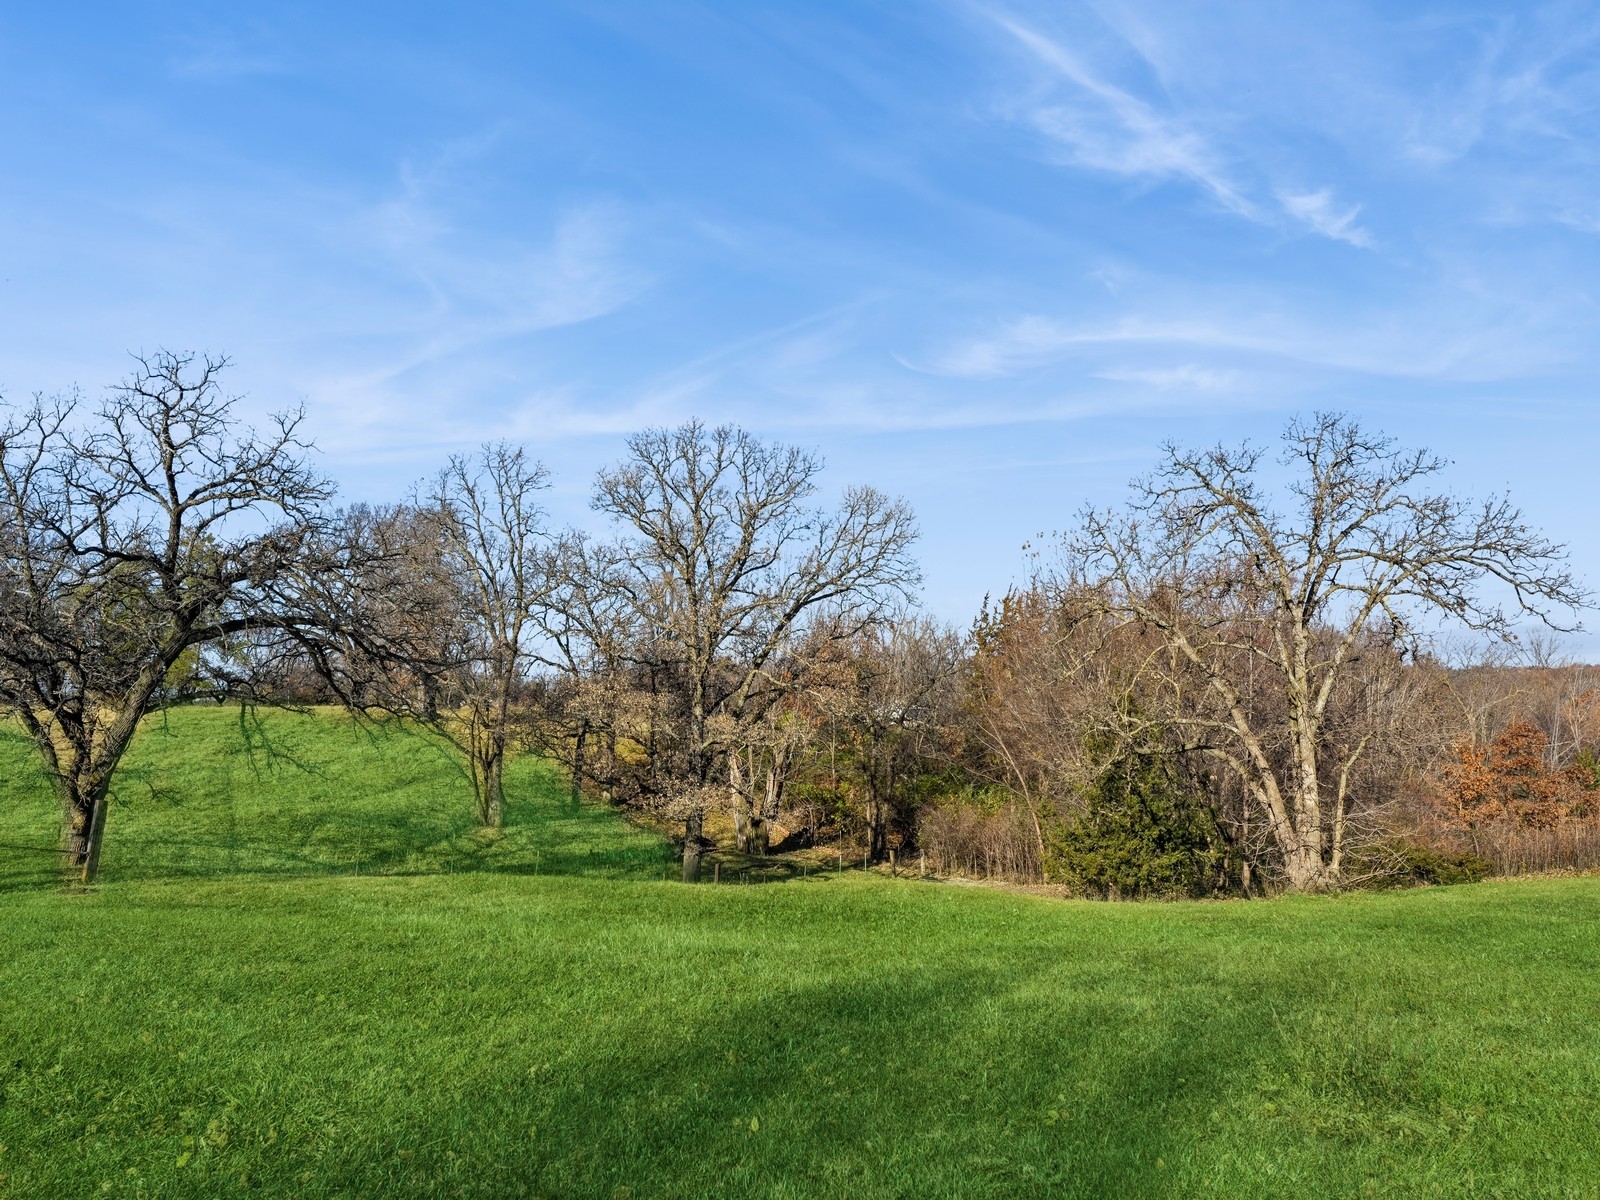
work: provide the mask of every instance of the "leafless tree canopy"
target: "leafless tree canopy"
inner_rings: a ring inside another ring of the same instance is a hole
[[[318,619],[302,643],[318,670],[349,706],[420,720],[450,741],[464,755],[480,825],[499,828],[504,816],[503,768],[522,720],[520,704],[539,656],[543,617],[553,589],[550,547],[540,496],[548,486],[548,472],[518,447],[491,443],[472,456],[457,456],[407,504],[380,509],[358,507],[347,512],[336,540],[345,557],[341,568],[318,581]]]
[[[93,875],[114,773],[142,715],[164,703],[219,696],[334,699],[366,715],[423,722],[458,749],[481,825],[503,822],[507,757],[530,748],[567,759],[574,805],[584,789],[682,824],[684,879],[694,880],[711,838],[758,859],[798,828],[868,864],[912,853],[940,868],[1054,881],[1110,895],[1329,888],[1398,870],[1422,878],[1464,854],[1509,871],[1600,852],[1600,688],[1594,669],[1561,662],[1554,641],[1516,636],[1528,619],[1560,631],[1590,599],[1551,544],[1504,497],[1468,502],[1440,487],[1444,462],[1326,414],[1290,424],[1276,465],[1258,447],[1168,448],[1123,511],[1086,513],[1056,559],[980,614],[967,637],[914,615],[916,526],[906,505],[863,486],[818,503],[819,457],[699,421],[632,436],[622,462],[598,474],[591,505],[614,526],[609,537],[550,530],[541,504],[550,476],[523,448],[497,443],[455,458],[401,503],[330,510],[331,488],[308,466],[297,413],[276,418],[263,434],[244,428],[218,380],[225,361],[156,353],[94,407],[75,395],[5,410],[0,448],[0,706],[28,732],[60,794],[70,861]],[[1470,639],[1447,653],[1442,628]]]
[[[306,464],[298,412],[277,417],[264,434],[241,428],[218,379],[227,362],[164,352],[138,359],[133,375],[92,409],[78,396],[44,399],[8,414],[0,431],[0,555],[0,701],[30,734],[59,790],[67,820],[71,861],[93,874],[111,778],[140,717],[163,698],[197,687],[208,663],[204,651],[253,634],[290,627],[300,620],[299,584],[322,525],[321,508],[331,490]]]
[[[737,730],[766,703],[777,678],[768,669],[777,654],[804,629],[808,618],[824,611],[841,635],[867,628],[915,591],[920,575],[908,551],[916,532],[906,505],[868,488],[851,488],[835,509],[811,506],[822,462],[801,448],[766,444],[737,429],[689,423],[673,430],[649,430],[630,439],[626,461],[599,476],[592,503],[621,529],[621,538],[595,555],[596,588],[618,596],[634,627],[634,657],[668,682],[678,703],[677,743],[683,766],[677,773],[685,803],[684,875],[691,880],[699,873],[704,808]]]
[[[1322,415],[1287,427],[1281,463],[1293,476],[1281,508],[1262,478],[1263,451],[1250,446],[1193,452],[1169,444],[1162,470],[1139,485],[1127,515],[1088,512],[1067,548],[1061,583],[1100,597],[1103,612],[1158,634],[1166,654],[1150,661],[1186,699],[1174,717],[1188,732],[1190,745],[1226,764],[1258,806],[1289,883],[1298,888],[1330,887],[1342,874],[1352,774],[1371,743],[1370,735],[1333,738],[1335,712],[1345,703],[1342,689],[1380,647],[1415,648],[1428,618],[1441,616],[1490,635],[1511,636],[1517,616],[1528,614],[1554,624],[1588,599],[1567,569],[1563,549],[1534,532],[1507,499],[1468,502],[1430,486],[1446,464],[1424,451],[1405,450],[1337,415]],[[1262,687],[1271,702],[1263,711],[1252,697]],[[1502,602],[1486,581],[1509,594]]]

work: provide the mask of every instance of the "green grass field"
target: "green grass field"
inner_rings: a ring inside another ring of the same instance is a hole
[[[536,762],[518,768],[505,834],[492,842],[472,834],[463,782],[444,753],[417,734],[366,735],[339,717],[272,714],[246,739],[235,711],[182,711],[145,732],[121,782],[107,835],[106,882],[89,895],[61,891],[46,855],[0,852],[0,1197],[183,1196],[1160,1196],[1243,1197],[1600,1196],[1600,879],[1546,880],[1316,899],[1173,905],[1080,903],[850,872],[755,886],[682,887],[659,840],[599,808],[569,809],[561,779]],[[0,843],[50,846],[56,815],[21,742],[0,739]]]

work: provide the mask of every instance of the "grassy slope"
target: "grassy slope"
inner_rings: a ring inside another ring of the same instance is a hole
[[[1540,881],[1335,899],[1199,905],[1091,905],[849,874],[762,886],[687,889],[664,881],[661,847],[601,811],[568,812],[557,780],[529,766],[518,778],[509,832],[489,847],[469,835],[449,761],[414,736],[367,743],[338,721],[275,717],[269,728],[321,774],[241,767],[237,724],[211,711],[175,716],[182,742],[145,737],[108,837],[110,882],[92,895],[66,895],[13,873],[0,915],[0,1195],[478,1195],[1597,1196],[1600,1185],[1600,881]],[[53,836],[12,747],[0,747],[10,790],[0,841]],[[347,831],[374,826],[357,855]]]
[[[116,779],[102,864],[107,881],[273,874],[394,874],[492,869],[505,872],[660,877],[668,868],[661,844],[596,808],[570,809],[562,801],[565,787],[554,768],[536,759],[520,759],[508,769],[508,788],[526,801],[511,812],[504,837],[490,841],[475,832],[465,776],[447,747],[407,729],[359,724],[334,711],[309,715],[264,711],[254,714],[209,707],[177,710],[149,721]],[[59,843],[59,809],[44,788],[25,739],[0,725],[0,888],[56,879],[58,860],[50,853],[5,850],[3,846],[53,847]]]

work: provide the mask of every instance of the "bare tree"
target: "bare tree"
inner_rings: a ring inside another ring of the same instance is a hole
[[[598,547],[583,533],[570,531],[550,544],[544,560],[549,589],[548,602],[540,609],[540,664],[547,669],[538,711],[549,750],[564,743],[569,767],[572,805],[578,805],[585,780],[597,780],[608,796],[615,797],[622,781],[617,770],[616,739],[627,728],[631,728],[643,707],[648,725],[648,702],[643,703],[630,670],[641,656],[635,614],[610,582],[609,547]]]
[[[498,828],[504,819],[503,767],[512,736],[513,707],[534,658],[539,616],[550,587],[542,551],[547,540],[539,494],[548,487],[548,474],[543,465],[529,459],[521,448],[501,443],[485,446],[475,458],[455,457],[435,481],[429,500],[440,518],[441,545],[447,570],[460,582],[465,653],[450,680],[445,704],[455,711],[442,726],[469,758],[479,823]]]
[[[816,456],[796,447],[766,444],[738,429],[690,422],[674,430],[652,430],[630,437],[626,461],[598,476],[592,506],[616,520],[625,533],[598,568],[629,611],[680,701],[676,789],[684,804],[683,879],[695,881],[704,849],[703,822],[708,799],[722,786],[729,744],[772,683],[767,667],[813,615],[824,610],[842,634],[865,628],[911,594],[921,578],[909,551],[916,534],[908,507],[869,488],[850,488],[834,510],[809,506],[822,464]]]
[[[1324,414],[1288,425],[1281,464],[1293,473],[1282,510],[1262,480],[1262,450],[1249,446],[1193,452],[1168,444],[1166,461],[1154,476],[1137,484],[1130,515],[1087,513],[1066,546],[1065,582],[1102,596],[1106,613],[1160,634],[1176,681],[1187,677],[1192,701],[1183,717],[1192,748],[1214,757],[1237,777],[1262,815],[1287,883],[1297,889],[1323,889],[1339,883],[1356,765],[1370,747],[1370,737],[1330,739],[1330,712],[1367,644],[1415,648],[1431,620],[1443,618],[1480,633],[1512,639],[1516,620],[1526,614],[1550,624],[1589,600],[1566,566],[1564,549],[1535,532],[1503,496],[1475,503],[1427,488],[1446,463],[1424,450],[1406,450],[1342,417]]]
[[[979,753],[974,764],[980,773],[1015,794],[1025,807],[1042,875],[1049,879],[1045,827],[1052,818],[1079,813],[1083,789],[1110,763],[1104,747],[1140,745],[1160,729],[1147,720],[1130,729],[1135,714],[1149,710],[1134,703],[1148,649],[1136,628],[1121,627],[1097,613],[1098,597],[1084,589],[1036,587],[1008,592],[992,610],[987,601],[977,621],[969,681],[971,727]]]
[[[909,789],[921,775],[942,765],[948,727],[960,702],[960,672],[965,663],[963,640],[953,631],[928,619],[906,618],[812,652],[830,668],[815,671],[809,702],[824,718],[840,752],[830,755],[859,798],[868,858],[876,863],[888,857],[891,826],[907,817],[915,800]]]
[[[163,352],[137,359],[137,369],[90,415],[76,394],[8,413],[0,435],[0,703],[30,734],[61,797],[68,859],[88,880],[96,875],[112,778],[142,716],[168,696],[164,688],[172,674],[204,669],[196,650],[304,622],[297,591],[324,522],[321,510],[332,489],[305,464],[299,412],[276,416],[264,435],[240,426],[219,381],[227,361]]]
[[[759,720],[745,723],[729,757],[730,790],[734,806],[736,849],[761,857],[770,851],[772,826],[782,811],[786,793],[799,758],[816,731],[803,708],[782,700],[766,709]]]
[[[423,722],[456,747],[467,765],[477,819],[482,826],[498,829],[504,818],[503,767],[516,736],[522,696],[539,655],[540,617],[550,591],[547,535],[539,495],[548,485],[548,473],[519,447],[491,443],[472,456],[455,456],[413,503],[382,510],[355,509],[346,515],[345,544],[360,548],[359,568],[333,579],[324,594],[322,626],[333,636],[307,644],[348,703],[363,710],[377,709]]]

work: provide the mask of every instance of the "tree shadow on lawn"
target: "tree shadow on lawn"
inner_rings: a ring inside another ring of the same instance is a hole
[[[658,879],[670,872],[673,856],[666,841],[634,826],[620,812],[587,801],[574,808],[566,782],[550,764],[531,759],[516,761],[508,772],[505,826],[498,831],[481,830],[472,818],[469,786],[461,766],[442,748],[414,737],[406,747],[408,773],[385,781],[389,787],[369,793],[353,792],[353,780],[293,744],[264,753],[248,743],[177,764],[158,756],[131,761],[119,773],[108,818],[101,876],[106,881],[260,876],[399,875],[478,872]],[[11,782],[18,801],[0,824],[0,843],[26,845],[27,850],[0,848],[0,892],[60,887],[65,874],[59,854],[47,848],[59,832],[59,812],[41,777]],[[381,729],[367,740],[381,746]]]
[[[1128,953],[1078,937],[1010,952],[920,938],[911,956],[895,952],[890,929],[884,967],[867,979],[859,963],[829,980],[826,962],[797,968],[794,984],[773,986],[773,973],[742,980],[738,949],[707,954],[704,987],[689,996],[616,965],[603,990],[619,1004],[609,1020],[573,1029],[572,1045],[489,1044],[466,1063],[458,1101],[403,1115],[378,1157],[428,1145],[384,1191],[416,1195],[465,1177],[480,1183],[467,1194],[607,1196],[1137,1197],[1220,1196],[1453,1194],[1470,1128],[1425,1130],[1448,1085],[1423,1078],[1412,1045],[1394,1045],[1391,1025],[1364,1026],[1345,1001],[1295,953],[1278,962],[1240,962],[1249,949],[1232,939],[1147,944]],[[343,1182],[354,1192],[372,1187],[353,1161]],[[1275,1101],[1313,1106],[1279,1114]],[[770,954],[789,954],[777,931]]]
[[[225,1059],[222,1077],[203,1073],[139,1118],[165,1130],[112,1148],[114,1164],[174,1197],[228,1194],[245,1177],[270,1194],[423,1196],[1130,1197],[1183,1195],[1183,1167],[1203,1155],[1210,1108],[1238,1091],[1261,1044],[1271,992],[1239,994],[1239,975],[1216,971],[1202,951],[1159,978],[1161,1007],[1147,979],[1066,957],[1058,945],[1001,955],[975,941],[941,962],[936,939],[921,938],[878,970],[858,958],[839,967],[815,962],[786,975],[780,964],[800,948],[777,934],[767,951],[776,961],[752,968],[744,941],[705,951],[699,979],[639,963],[626,949],[591,959],[584,991],[615,1003],[567,1026],[524,1017],[481,1024],[466,1012],[439,1015],[432,1052],[411,1066],[381,1036],[330,1047],[250,1039],[247,1059]],[[233,1136],[224,1155],[202,1146],[182,1173],[170,1166],[185,1150],[181,1134],[224,1099]],[[98,1168],[49,1155],[36,1164],[57,1186]],[[12,1155],[13,1182],[27,1193],[27,1156]],[[557,983],[532,990],[530,1003],[561,993]],[[168,1106],[192,1107],[198,1118],[163,1117]]]
[[[258,875],[408,875],[486,872],[537,875],[581,875],[628,879],[659,879],[671,868],[671,849],[632,830],[620,814],[586,806],[577,813],[559,811],[509,795],[502,830],[480,829],[467,813],[451,814],[437,808],[421,812],[405,806],[349,814],[332,809],[282,830],[282,840],[272,838],[273,822],[236,823],[223,838],[142,842],[133,835],[116,847],[108,840],[104,871],[109,879]]]
[[[615,992],[635,1007],[570,1047],[485,1046],[465,1061],[445,1100],[430,1092],[427,1108],[395,1111],[380,1144],[359,1141],[334,1151],[314,1168],[326,1194],[648,1196],[1118,1197],[1173,1195],[1178,1162],[1193,1159],[1210,1107],[1234,1088],[1251,1049],[1213,1006],[1130,1025],[1130,1006],[1097,983],[1078,991],[1028,984],[1046,968],[1020,969],[903,969],[843,983],[813,982],[755,997],[731,995],[708,1021],[699,1005],[679,1016],[659,1009],[665,1002],[619,980]]]

